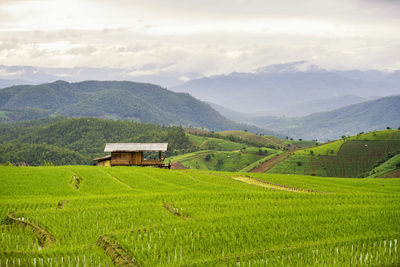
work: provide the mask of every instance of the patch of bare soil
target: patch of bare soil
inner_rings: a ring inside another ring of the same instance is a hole
[[[258,167],[250,171],[250,172],[263,173],[264,173],[271,169],[278,164],[283,161],[291,155],[289,154],[291,153],[287,152],[276,156],[269,160],[263,163]]]
[[[187,169],[187,167],[186,167],[181,163],[177,161],[178,162],[172,162],[171,165],[171,169]]]
[[[247,176],[240,176],[236,177],[232,177],[232,179],[249,184],[266,188],[277,190],[289,191],[294,192],[323,193],[325,192],[321,192],[308,189],[298,188],[290,186],[277,184],[256,178]]]
[[[396,169],[396,170],[391,171],[383,174],[378,177],[382,178],[400,178],[400,169]]]

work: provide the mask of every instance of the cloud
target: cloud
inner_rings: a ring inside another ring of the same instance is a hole
[[[183,80],[195,77],[239,71],[250,71],[263,66],[276,63],[301,60],[308,60],[325,68],[364,68],[393,69],[399,67],[399,55],[400,1],[390,0],[315,0],[301,1],[283,0],[279,1],[263,0],[224,0],[218,1],[170,0],[167,4],[160,0],[80,0],[0,1],[0,63],[10,65],[28,65],[58,67],[86,66],[91,67],[116,67],[127,68],[133,77],[148,77],[153,74],[159,77],[173,76]]]

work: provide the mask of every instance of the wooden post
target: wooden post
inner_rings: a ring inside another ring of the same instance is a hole
[[[161,161],[161,151],[159,151],[159,161]]]

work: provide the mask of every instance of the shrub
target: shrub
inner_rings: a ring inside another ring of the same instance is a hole
[[[10,161],[6,161],[3,165],[4,166],[10,167],[14,166]]]

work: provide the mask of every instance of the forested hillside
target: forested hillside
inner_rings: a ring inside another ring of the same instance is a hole
[[[192,143],[185,134],[183,128],[176,126],[169,127],[137,122],[108,120],[89,118],[53,118],[26,122],[14,123],[4,123],[0,124],[0,163],[4,163],[7,161],[14,163],[25,163],[29,165],[42,165],[44,160],[57,165],[74,164],[91,164],[93,157],[104,155],[104,147],[107,142],[169,142],[169,149],[166,155],[193,151],[195,148]]]
[[[200,127],[215,130],[249,129],[257,132],[272,133],[250,126],[244,125],[228,120],[213,109],[209,105],[194,98],[188,94],[172,92],[157,85],[124,81],[88,81],[76,83],[70,83],[63,81],[59,81],[51,83],[38,85],[23,85],[0,89],[0,120],[7,121],[13,121],[28,120],[53,116],[82,117],[91,117],[111,119],[121,119],[142,122],[155,123],[161,125],[176,125]]]

